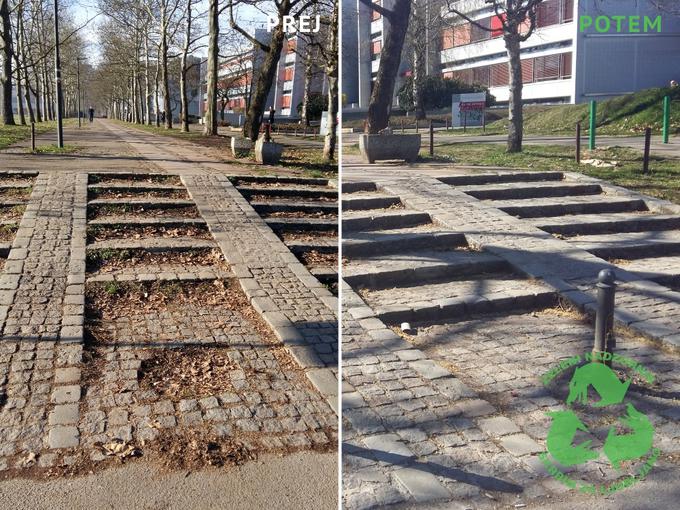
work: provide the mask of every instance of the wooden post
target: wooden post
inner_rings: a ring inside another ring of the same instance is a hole
[[[405,130],[404,125],[404,121],[402,117],[401,122],[401,133],[404,134]]]
[[[434,157],[434,131],[433,122],[434,121],[430,120],[429,133],[429,153],[430,157]]]
[[[645,144],[644,149],[643,170],[643,174],[649,174],[649,164],[651,144],[651,135],[652,131],[650,127],[645,128]]]
[[[486,120],[485,109],[482,109],[482,113],[483,131],[485,134],[486,130]]]
[[[464,130],[464,134],[466,132],[467,124],[467,110],[465,110],[464,113],[464,122],[463,126]]]
[[[448,117],[445,117],[445,130],[448,131],[449,129]]]
[[[576,161],[579,166],[581,163],[581,122],[579,121],[576,126]]]
[[[31,151],[34,152],[36,151],[35,129],[35,122],[31,122]]]
[[[415,120],[415,129],[416,133],[419,133],[419,123],[417,117]]]

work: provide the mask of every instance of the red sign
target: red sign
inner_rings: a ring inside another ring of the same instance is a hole
[[[461,102],[460,105],[460,111],[465,111],[480,110],[484,109],[486,105],[484,101],[480,101],[482,102]]]

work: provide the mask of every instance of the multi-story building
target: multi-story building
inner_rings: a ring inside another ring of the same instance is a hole
[[[283,48],[274,83],[269,93],[266,103],[266,110],[273,106],[276,111],[276,118],[291,119],[299,118],[298,106],[302,103],[304,97],[307,43],[305,38],[293,34],[288,36]],[[222,95],[226,98],[225,117],[233,123],[239,120],[243,121],[243,116],[247,111],[264,54],[259,48],[255,47],[243,54],[221,62],[218,72],[219,90],[218,96]],[[325,79],[318,67],[313,66],[309,90],[311,94],[324,93]],[[265,29],[257,29],[254,36],[259,40],[266,43],[271,36]],[[218,97],[218,112],[220,112],[222,98]],[[204,84],[203,102],[206,100]],[[202,103],[201,112],[205,111]]]
[[[680,76],[680,18],[657,10],[650,0],[545,0],[538,8],[535,31],[521,47],[522,72],[524,85],[523,96],[526,102],[563,102],[576,103],[630,93],[646,88],[663,86]],[[475,24],[447,12],[446,2],[442,4],[443,22],[441,29],[438,72],[444,76],[487,86],[500,103],[507,101],[509,96],[508,58],[502,34],[502,26],[492,7],[483,0],[459,0],[450,5],[467,15]],[[355,34],[350,28],[353,41],[343,45],[343,59],[349,58],[343,65],[343,92],[346,96],[346,107],[356,102],[360,108],[368,106],[368,98],[362,91],[368,90],[377,68],[375,54],[381,47],[377,44],[366,52],[366,41],[381,41],[382,29],[375,24],[382,19],[360,4],[354,11],[358,29]],[[601,17],[623,16],[621,31],[613,20],[610,31],[599,30],[595,23],[582,29],[579,23],[580,16]],[[628,24],[629,16],[654,19],[661,15],[661,31],[651,30],[645,32],[641,21],[637,31],[630,31]],[[367,81],[366,70],[370,64],[372,79]],[[371,28],[368,37],[365,28],[368,24]],[[350,5],[359,0],[346,0]]]

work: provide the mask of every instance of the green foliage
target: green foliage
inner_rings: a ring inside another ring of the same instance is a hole
[[[318,120],[322,117],[322,112],[326,110],[328,103],[328,96],[320,94],[310,94],[308,106],[308,116],[309,120]],[[303,103],[300,103],[297,107],[297,113],[301,115]]]
[[[476,92],[486,92],[487,96],[487,106],[493,105],[495,100],[486,87],[476,84],[467,84],[455,79],[444,78],[441,76],[426,76],[422,81],[423,101],[425,110],[445,108],[451,107],[453,94],[469,93]],[[400,107],[407,111],[411,111],[414,109],[413,86],[413,77],[407,77],[398,91],[398,98]]]

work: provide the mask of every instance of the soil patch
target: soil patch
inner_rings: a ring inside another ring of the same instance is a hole
[[[156,226],[146,226],[121,225],[117,226],[94,226],[88,228],[88,243],[116,239],[143,239],[155,237],[164,238],[191,237],[210,240],[212,237],[206,225],[194,225],[174,227]]]

